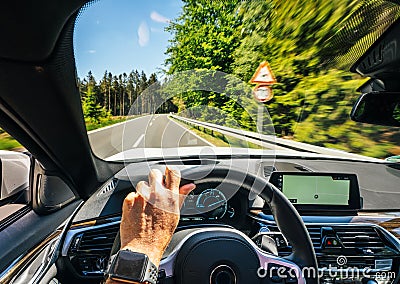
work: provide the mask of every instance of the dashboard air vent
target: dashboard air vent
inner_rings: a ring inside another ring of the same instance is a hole
[[[97,196],[98,196],[102,195],[106,193],[114,190],[117,184],[117,179],[111,179],[109,182],[104,185],[98,193]]]
[[[346,248],[381,248],[385,246],[381,238],[377,232],[374,227],[366,226],[344,226],[342,227],[333,227],[333,228],[340,240]]]
[[[308,231],[314,247],[317,248],[321,247],[321,226],[317,225],[306,225],[306,227]],[[267,228],[271,231],[275,232],[279,232],[279,230],[276,225],[271,225]]]
[[[321,247],[321,227],[319,226],[307,225],[306,227],[308,231],[314,247]]]
[[[74,238],[79,238],[79,244],[78,242],[74,250],[77,252],[105,252],[109,253],[111,251],[114,241],[119,229],[119,225],[115,225],[84,232]],[[76,241],[72,242],[76,243]]]
[[[264,166],[263,169],[263,173],[264,177],[269,178],[274,170],[275,171],[277,170],[272,166]]]

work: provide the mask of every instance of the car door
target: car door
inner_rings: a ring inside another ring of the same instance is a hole
[[[31,154],[28,188],[29,200],[21,206],[6,204],[0,209],[5,217],[0,222],[0,283],[12,281],[18,283],[36,282],[44,276],[43,272],[49,272],[49,280],[56,271],[50,267],[57,256],[57,247],[60,242],[61,233],[75,209],[103,183],[123,166],[117,163],[107,163],[95,157],[91,151],[83,116],[79,89],[77,88],[73,45],[73,32],[75,21],[80,9],[87,1],[83,0],[60,1],[47,0],[33,3],[29,1],[16,2],[12,1],[5,3],[0,11],[0,34],[2,41],[0,48],[0,126],[20,143]]]
[[[37,281],[43,278],[48,271],[51,279],[55,274],[55,270],[50,269],[56,258],[57,247],[61,239],[61,233],[69,218],[80,203],[72,192],[65,186],[61,180],[53,175],[48,175],[36,160],[27,153],[0,150],[1,177],[0,218],[0,283],[25,283]],[[57,207],[62,209],[45,212],[38,209],[44,206],[48,209]],[[59,193],[56,197],[48,193],[55,191]]]

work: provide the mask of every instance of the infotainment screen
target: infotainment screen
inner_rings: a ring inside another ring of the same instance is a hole
[[[360,194],[356,174],[328,173],[301,172],[273,172],[269,181],[276,186],[289,200],[297,209],[318,209],[355,210],[361,208]]]
[[[341,178],[329,176],[315,176],[293,175],[283,175],[282,186],[282,191],[287,198],[293,203],[298,204],[309,204],[332,205],[349,205],[350,184],[350,180],[346,178]]]

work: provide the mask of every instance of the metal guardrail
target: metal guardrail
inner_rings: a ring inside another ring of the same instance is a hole
[[[313,153],[343,158],[375,162],[382,162],[382,160],[361,155],[350,153],[344,151],[317,146],[295,141],[279,138],[273,135],[267,135],[244,130],[241,130],[215,124],[182,117],[180,116],[171,114],[170,116],[185,123],[206,128],[215,131],[256,144],[268,148],[279,150],[288,150]]]

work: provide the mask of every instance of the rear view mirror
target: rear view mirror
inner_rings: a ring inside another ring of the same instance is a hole
[[[351,112],[351,118],[353,121],[366,123],[387,126],[400,126],[400,93],[396,92],[372,92],[368,93],[362,94],[354,106]]]

